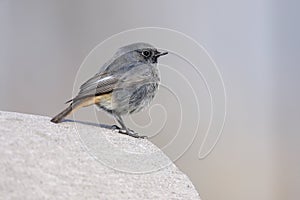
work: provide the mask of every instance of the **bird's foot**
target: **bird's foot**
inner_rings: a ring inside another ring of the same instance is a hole
[[[113,130],[121,130],[121,128],[120,127],[116,125],[112,125],[111,128]]]
[[[131,130],[127,130],[129,131],[123,129],[119,129],[119,133],[123,134],[136,138],[140,138],[144,139],[148,137],[146,136],[145,136],[137,135],[139,134]]]
[[[130,129],[127,130],[123,129],[120,127],[116,125],[112,125],[111,128],[113,130],[118,130],[119,133],[123,134],[136,138],[143,138],[141,139],[147,138],[147,136],[143,136],[137,135],[139,134]]]

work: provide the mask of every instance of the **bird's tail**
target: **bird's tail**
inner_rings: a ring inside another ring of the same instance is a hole
[[[51,119],[51,122],[55,123],[59,123],[60,122],[66,117],[72,113],[75,108],[74,107],[71,103],[66,109],[61,112]]]
[[[76,110],[82,107],[88,106],[98,102],[97,100],[96,102],[96,97],[88,97],[86,98],[85,98],[77,100],[73,100],[73,102],[64,110],[51,119],[51,122],[55,123],[59,123],[60,122],[66,117]]]

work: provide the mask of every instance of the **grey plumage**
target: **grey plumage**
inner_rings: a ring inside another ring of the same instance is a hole
[[[76,108],[95,104],[102,109],[113,115],[121,125],[120,132],[129,135],[136,137],[141,137],[126,127],[121,117],[123,115],[134,113],[139,111],[148,106],[157,92],[160,79],[159,72],[157,66],[157,59],[159,56],[166,55],[168,52],[161,53],[151,45],[146,43],[135,43],[123,47],[118,50],[110,60],[103,65],[98,73],[81,85],[78,95],[66,103],[71,103],[70,107],[76,104]],[[67,112],[64,116],[63,112],[54,117],[51,121],[56,123],[61,121],[65,117],[72,111],[69,107]]]

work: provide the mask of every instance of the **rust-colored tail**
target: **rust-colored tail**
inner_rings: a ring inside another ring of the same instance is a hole
[[[94,96],[92,97],[87,97],[82,99],[76,100],[73,101],[67,108],[57,115],[51,119],[51,122],[55,123],[59,123],[60,122],[66,117],[76,110],[82,107],[84,107],[92,105],[96,103],[99,103],[102,97],[103,96]]]
[[[74,107],[72,104],[70,105],[64,110],[57,115],[51,119],[51,122],[55,123],[59,123],[60,122],[73,111]]]
[[[62,120],[73,112],[82,107],[91,105],[93,103],[90,101],[88,101],[92,98],[90,97],[91,98],[87,98],[74,101],[64,110],[51,119],[51,122],[56,123],[58,123],[62,121]]]

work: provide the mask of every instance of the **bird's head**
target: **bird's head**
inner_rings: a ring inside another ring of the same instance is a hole
[[[127,60],[130,60],[134,62],[140,62],[145,63],[156,64],[158,59],[158,57],[168,54],[168,52],[162,52],[158,51],[155,47],[149,44],[145,43],[134,43],[120,48],[116,54],[117,55],[126,57]]]

